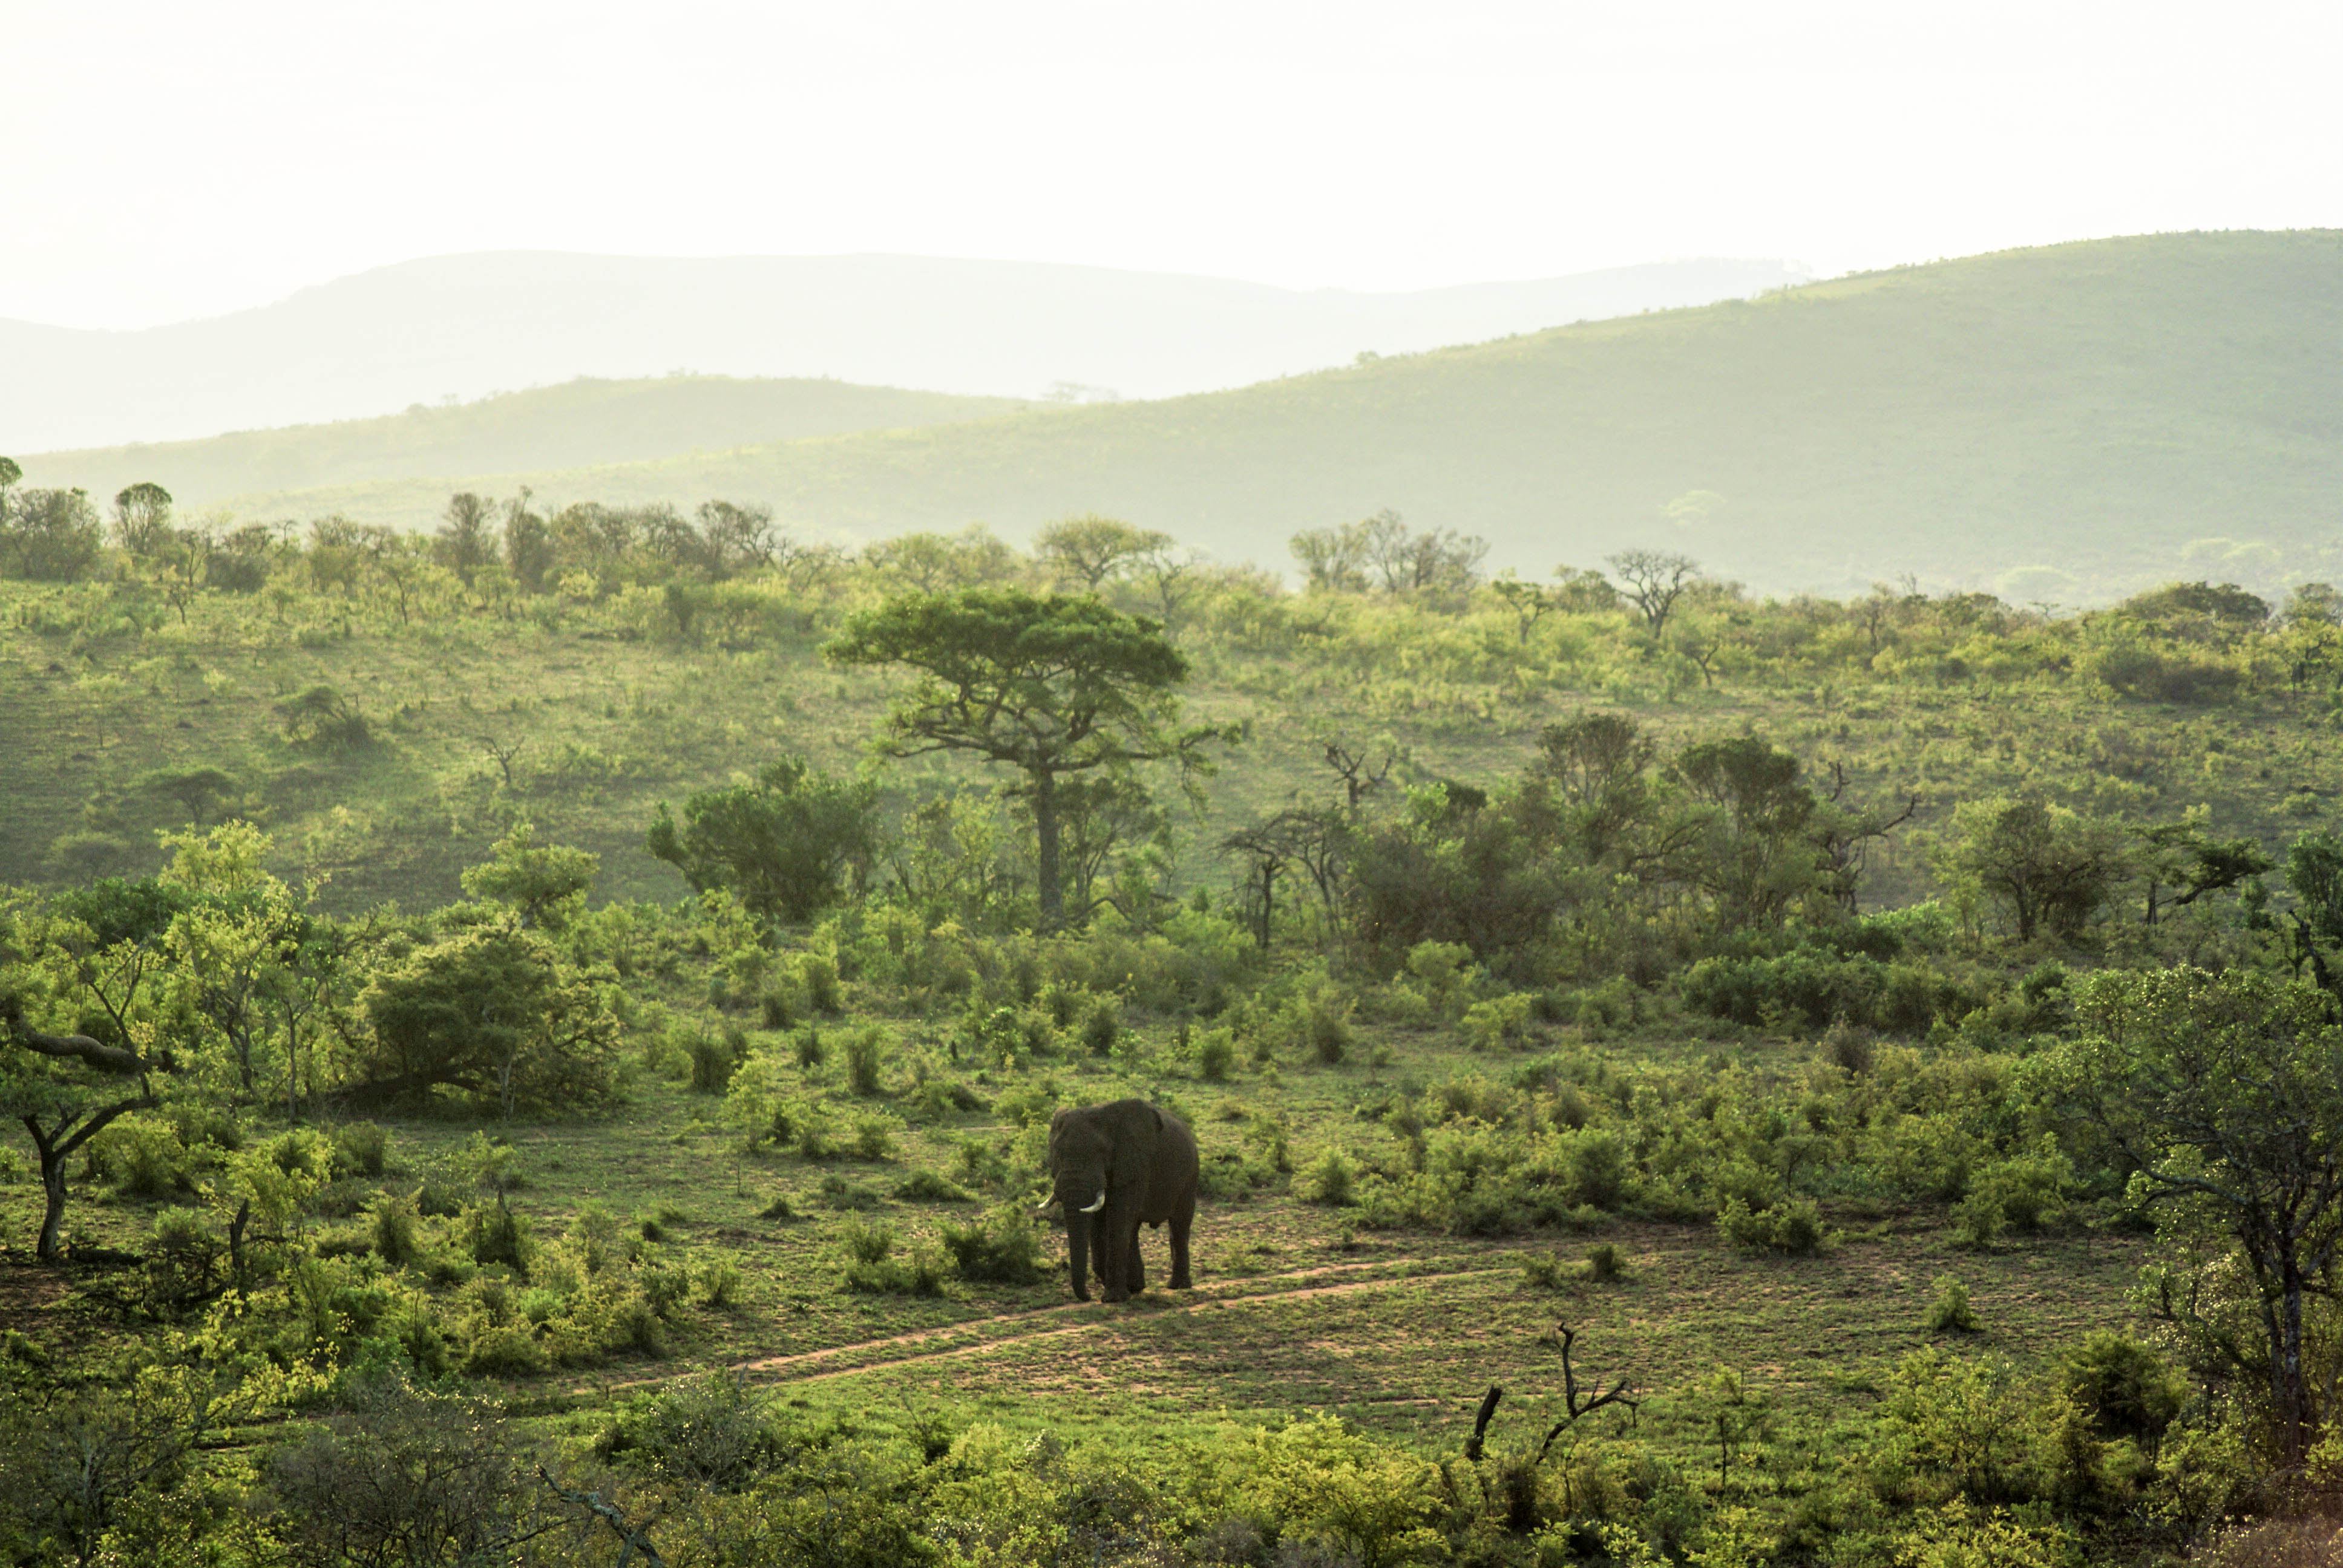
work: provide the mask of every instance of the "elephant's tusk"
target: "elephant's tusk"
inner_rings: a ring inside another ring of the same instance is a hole
[[[1091,1204],[1078,1211],[1084,1213],[1095,1213],[1101,1210],[1106,1200],[1106,1195],[1102,1191],[1096,1200]]]

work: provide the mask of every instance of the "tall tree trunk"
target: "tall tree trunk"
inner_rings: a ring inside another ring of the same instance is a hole
[[[1064,922],[1061,879],[1061,827],[1053,772],[1036,769],[1031,773],[1031,801],[1037,832],[1037,886],[1041,925],[1046,930],[1055,930]]]
[[[36,1257],[43,1261],[54,1261],[57,1254],[67,1193],[65,1172],[67,1161],[82,1145],[123,1114],[149,1108],[156,1102],[151,1093],[119,1101],[90,1114],[76,1125],[71,1116],[60,1121],[55,1128],[44,1128],[36,1117],[28,1114],[21,1119],[35,1144],[39,1159],[45,1200],[45,1214],[36,1246]]]
[[[54,1261],[57,1255],[66,1197],[65,1156],[37,1138],[45,1199],[45,1211],[36,1246],[36,1258],[42,1261]]]
[[[2309,1415],[2307,1386],[2303,1363],[2303,1278],[2291,1254],[2282,1261],[2280,1342],[2276,1358],[2279,1396],[2278,1414],[2283,1429],[2284,1451],[2290,1464],[2299,1465],[2307,1456]]]

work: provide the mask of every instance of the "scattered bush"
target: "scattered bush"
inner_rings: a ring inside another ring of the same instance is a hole
[[[958,1274],[964,1280],[1016,1284],[1032,1283],[1042,1277],[1039,1231],[1031,1220],[1020,1206],[1001,1205],[961,1226],[948,1222],[940,1230],[941,1245],[951,1257]]]
[[[1353,1162],[1341,1149],[1330,1147],[1309,1167],[1303,1184],[1303,1194],[1309,1201],[1338,1207],[1350,1203],[1357,1171]]]
[[[1721,1233],[1735,1247],[1750,1251],[1777,1251],[1792,1255],[1811,1255],[1824,1250],[1830,1241],[1817,1205],[1809,1197],[1790,1197],[1756,1210],[1738,1195],[1727,1198],[1718,1211],[1716,1224]]]
[[[948,1179],[931,1171],[922,1169],[913,1173],[897,1187],[895,1195],[900,1201],[965,1202],[970,1201],[970,1195]]]
[[[1614,1242],[1598,1242],[1589,1249],[1587,1255],[1589,1272],[1594,1279],[1607,1282],[1622,1278],[1625,1271],[1625,1261]]]
[[[1932,1282],[1936,1295],[1926,1322],[1929,1332],[1969,1333],[1978,1330],[1979,1322],[1972,1308],[1965,1283],[1956,1275],[1946,1273],[1938,1276]]]
[[[1200,1031],[1196,1036],[1192,1048],[1195,1072],[1203,1081],[1219,1082],[1226,1081],[1234,1065],[1236,1050],[1233,1031],[1226,1027]]]
[[[847,1044],[849,1086],[853,1093],[865,1097],[875,1097],[882,1093],[880,1081],[885,1046],[885,1035],[876,1025],[866,1025],[850,1036]]]
[[[345,1123],[333,1130],[333,1173],[337,1178],[359,1177],[379,1180],[387,1171],[388,1140],[386,1131],[373,1121],[364,1121]]]

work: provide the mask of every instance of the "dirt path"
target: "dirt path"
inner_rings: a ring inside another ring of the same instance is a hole
[[[736,1370],[753,1377],[780,1375],[779,1382],[815,1382],[1025,1346],[1044,1340],[1142,1325],[1160,1317],[1307,1299],[1321,1299],[1432,1280],[1448,1280],[1505,1270],[1486,1267],[1397,1266],[1385,1261],[1323,1266],[1202,1287],[1180,1298],[1148,1297],[1137,1312],[1125,1308],[1071,1302],[884,1338],[738,1363]],[[869,1358],[875,1352],[920,1344],[937,1347],[838,1368],[820,1364],[842,1358]],[[969,1343],[935,1345],[937,1342],[980,1334],[999,1325],[1038,1324],[1026,1332],[998,1333]],[[1341,1278],[1378,1269],[1393,1271],[1371,1279]],[[1082,1321],[1040,1327],[1075,1314]]]
[[[1488,1265],[1476,1257],[1403,1261],[1390,1260],[1325,1265],[1287,1272],[1245,1277],[1201,1287],[1179,1298],[1150,1292],[1136,1309],[1071,1301],[869,1340],[731,1363],[729,1370],[752,1378],[793,1383],[817,1382],[1027,1346],[1041,1341],[1145,1324],[1160,1317],[1348,1294],[1427,1281],[1444,1281],[1510,1271]],[[650,1385],[669,1378],[647,1378],[603,1386],[607,1392]],[[1383,1270],[1373,1278],[1345,1278]],[[910,1354],[887,1355],[894,1350],[910,1350]],[[830,1365],[851,1358],[855,1365]]]

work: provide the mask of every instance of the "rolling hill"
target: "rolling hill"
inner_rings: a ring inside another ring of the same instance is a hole
[[[874,429],[902,428],[996,416],[1026,407],[1016,399],[964,397],[809,379],[759,380],[691,376],[628,381],[580,380],[460,404],[412,407],[402,414],[168,443],[141,444],[37,455],[23,460],[29,485],[83,488],[104,497],[141,479],[160,478],[182,508],[201,508],[235,494],[474,472],[567,468]]]
[[[252,514],[307,516],[331,510],[424,527],[453,485],[503,491],[526,482],[547,499],[766,501],[799,530],[867,537],[983,520],[1013,538],[1051,516],[1097,509],[1166,529],[1222,557],[1282,567],[1291,532],[1393,507],[1419,527],[1453,527],[1493,541],[1493,563],[1536,573],[1637,544],[1674,548],[1765,590],[1845,591],[1909,571],[1929,587],[1990,587],[2017,598],[2085,602],[2185,572],[2263,584],[2335,570],[2343,481],[2343,234],[2325,232],[2165,235],[2015,251],[1851,277],[1724,304],[1578,326],[1148,404],[1035,408],[980,421],[817,438],[640,463],[249,494],[236,504]]]
[[[517,252],[452,256],[408,262],[325,283],[264,307],[139,331],[102,333],[0,320],[0,451],[26,452],[377,416],[410,406],[591,377],[629,378],[693,370],[743,377],[819,377],[984,396],[1037,397],[1059,382],[1148,397],[1224,387],[1351,360],[1362,351],[1410,351],[1568,322],[1744,296],[1801,279],[1801,270],[1779,262],[1683,261],[1544,279],[1390,294],[1293,290],[1227,280],[1072,266],[887,256],[682,259]]]

